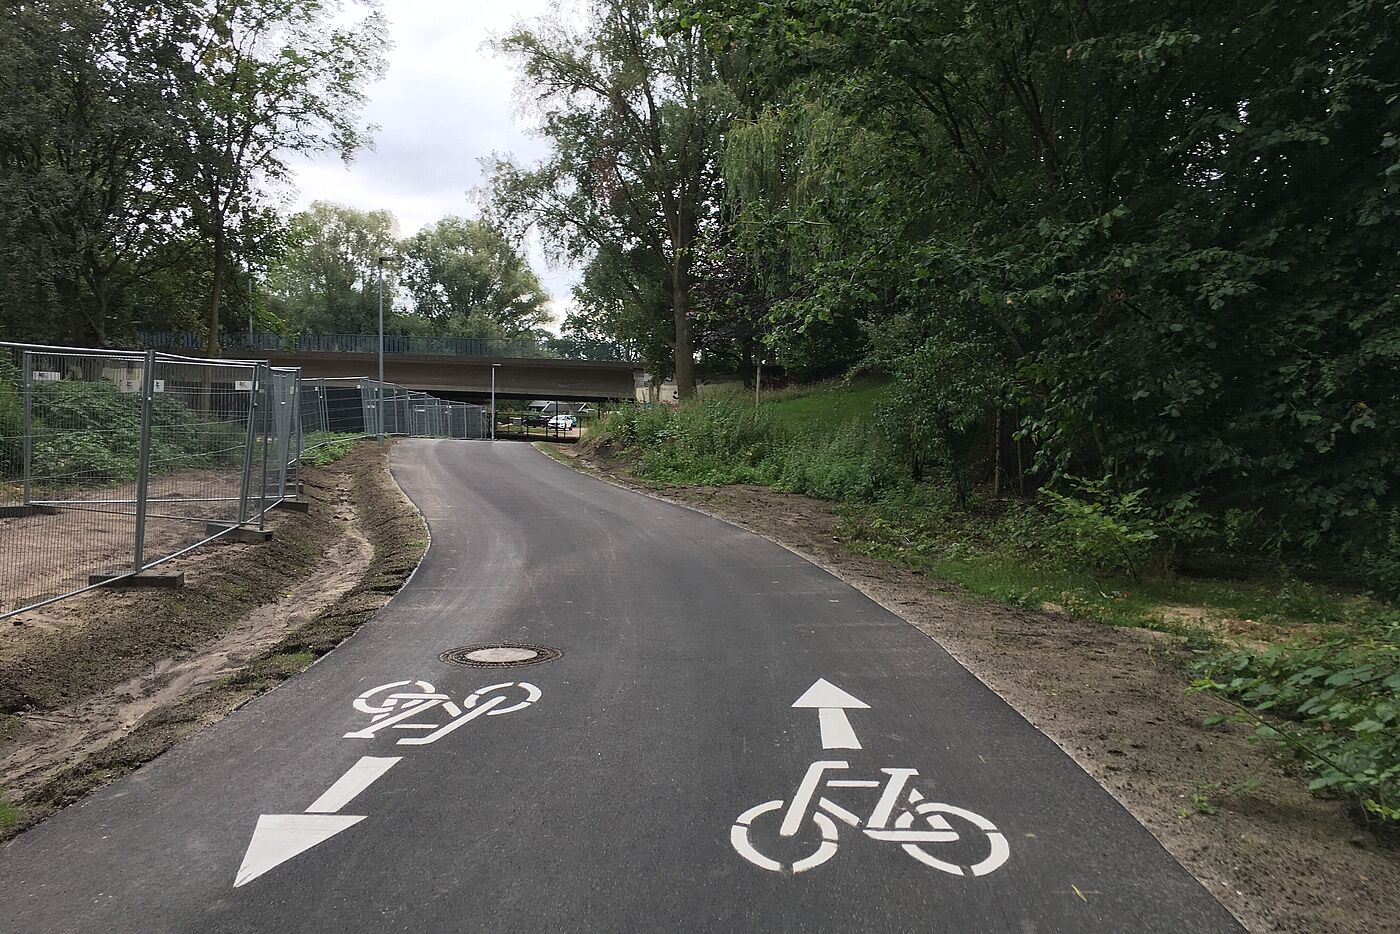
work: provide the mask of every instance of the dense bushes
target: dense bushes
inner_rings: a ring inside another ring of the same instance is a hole
[[[763,333],[781,361],[850,352],[812,337],[857,322],[887,373],[898,376],[924,422],[896,418],[900,446],[915,472],[931,454],[947,462],[966,488],[968,440],[1018,437],[1033,484],[1107,476],[1118,493],[1144,489],[1143,503],[1161,509],[1187,495],[1219,526],[1238,525],[1235,548],[1377,580],[1400,594],[1394,513],[1400,508],[1400,290],[1400,47],[1394,40],[1398,0],[1210,5],[1135,0],[1080,4],[959,0],[686,0],[680,5],[719,45],[744,57],[741,99],[750,109],[728,131],[721,161],[734,218],[726,232],[765,286]]]
[[[751,483],[836,501],[866,501],[909,482],[878,430],[865,419],[818,424],[795,424],[784,420],[766,407],[756,407],[751,399],[737,394],[718,394],[683,407],[624,408],[603,420],[594,437],[624,446],[637,445],[640,458],[633,471],[638,477],[654,481],[687,484],[720,484]]]
[[[22,400],[19,389],[21,375],[7,354],[0,353],[0,472],[9,474],[17,467],[21,453],[22,417]]]
[[[32,389],[33,427],[32,472],[36,482],[51,487],[69,487],[132,480],[139,474],[141,411],[139,393],[122,393],[111,383],[62,380],[35,383]],[[157,474],[242,463],[247,428],[240,422],[205,418],[171,393],[156,394],[152,406],[150,450],[152,472]]]
[[[1370,814],[1385,820],[1400,821],[1400,613],[1380,614],[1353,628],[1331,629],[1315,637],[1295,639],[1262,651],[1247,649],[1216,655],[1200,663],[1196,688],[1227,698],[1240,708],[1235,718],[1254,724],[1257,737],[1274,741],[1274,748],[1285,757],[1296,758],[1317,775],[1310,788],[1356,797]]]

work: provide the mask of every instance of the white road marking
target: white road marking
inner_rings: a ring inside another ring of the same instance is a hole
[[[320,814],[335,814],[351,800],[384,774],[395,764],[400,761],[402,757],[374,757],[366,756],[361,758],[307,809],[307,813]]]
[[[837,749],[862,749],[861,745],[844,710],[837,708],[820,708],[819,713],[819,722],[823,748],[828,750]]]
[[[498,705],[504,701],[504,697],[498,696],[492,698],[481,705],[468,710],[460,716],[444,725],[438,727],[431,733],[422,737],[406,738],[398,740],[397,745],[426,745],[432,743],[481,715],[489,715],[492,708]]]
[[[818,708],[819,720],[823,749],[862,749],[845,712],[846,709],[870,709],[868,705],[824,679],[818,679],[792,706],[796,708]]]
[[[834,818],[874,840],[895,844],[923,865],[954,875],[980,877],[998,870],[1009,860],[1010,850],[1006,837],[990,820],[970,810],[943,803],[930,802],[912,783],[919,776],[916,768],[881,768],[885,781],[850,777],[836,778],[828,774],[847,772],[850,762],[824,759],[811,763],[788,804],[781,800],[766,802],[744,811],[730,828],[730,843],[742,858],[767,871],[798,873],[823,864],[836,853],[838,828]],[[861,749],[844,711],[851,709],[870,709],[868,705],[824,679],[819,679],[791,706],[818,710],[824,749]],[[814,824],[822,839],[814,852],[788,865],[761,852],[764,845],[790,839]],[[984,842],[986,855],[976,863],[955,863],[939,858],[924,848],[966,839]],[[879,790],[869,815],[863,816],[821,794],[824,789]],[[953,816],[970,823],[977,831],[970,835],[954,827],[947,817]],[[755,827],[757,817],[782,811],[776,829],[767,821]]]
[[[258,822],[234,882],[234,887],[239,887],[254,880],[270,870],[363,820],[363,816],[298,814],[259,815]]]
[[[372,715],[371,724],[365,728],[344,734],[344,738],[371,739],[378,732],[390,728],[400,730],[432,730],[426,737],[400,739],[397,745],[428,745],[444,737],[479,716],[496,716],[524,709],[540,699],[542,692],[537,686],[527,682],[503,682],[478,689],[459,706],[446,694],[437,692],[433,685],[425,681],[399,681],[379,686],[364,692],[354,702],[355,709]],[[405,721],[440,709],[451,719],[445,723],[410,723]],[[507,697],[494,693],[516,688],[524,691],[525,696],[513,704],[504,707]],[[417,691],[393,691],[411,685],[418,687]],[[375,697],[387,691],[395,692],[382,697]]]
[[[537,702],[543,694],[537,686],[526,682],[506,682],[481,688],[467,698],[460,707],[427,681],[398,681],[365,690],[353,702],[354,709],[371,717],[371,726],[344,735],[348,738],[369,739],[383,729],[432,730],[428,735],[399,740],[399,745],[426,745],[444,737],[477,717],[498,715],[520,710]],[[365,756],[360,758],[301,814],[261,814],[235,878],[234,887],[245,885],[276,867],[365,819],[361,816],[342,815],[337,813],[403,758]],[[445,723],[406,723],[407,719],[439,709],[452,718]],[[501,692],[516,689],[525,693],[517,700]]]

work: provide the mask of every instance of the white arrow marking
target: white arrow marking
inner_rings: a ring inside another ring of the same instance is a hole
[[[235,879],[234,886],[238,887],[252,881],[268,871],[363,820],[365,816],[298,814],[264,815],[259,816],[256,828]]]
[[[792,706],[796,708],[817,708],[819,712],[819,722],[824,749],[862,749],[845,712],[846,709],[870,709],[868,705],[824,679],[818,679]]]
[[[402,757],[374,757],[366,756],[361,758],[339,779],[307,809],[307,813],[329,814],[337,812],[399,761]]]

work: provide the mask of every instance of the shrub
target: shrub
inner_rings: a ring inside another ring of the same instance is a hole
[[[789,424],[767,406],[755,406],[747,394],[717,394],[679,407],[630,407],[606,417],[594,432],[599,441],[640,450],[640,458],[633,471],[637,477],[659,482],[683,484],[713,484],[754,483],[834,501],[867,501],[907,482],[887,446],[870,426],[857,420],[806,426]]]
[[[141,405],[138,393],[122,393],[112,383],[64,380],[35,383],[32,389],[33,421],[32,469],[35,479],[49,486],[68,487],[132,480],[138,475],[141,422]],[[239,464],[244,456],[246,425],[240,421],[224,421],[197,413],[175,395],[157,394],[152,404],[150,457],[152,474]]]
[[[7,475],[17,473],[20,466],[23,410],[21,393],[19,388],[21,376],[19,371],[7,354],[0,352],[0,471]]]
[[[1389,822],[1400,822],[1400,612],[1377,617],[1356,628],[1331,630],[1313,639],[1298,639],[1260,651],[1245,649],[1218,654],[1200,662],[1193,689],[1219,695],[1238,707],[1237,714],[1213,718],[1211,722],[1233,719],[1254,724],[1256,738],[1274,740],[1277,754],[1301,761],[1318,776],[1309,785],[1314,791],[1340,794],[1360,801],[1367,813]]]
[[[1135,581],[1159,534],[1154,513],[1144,502],[1145,489],[1116,494],[1110,487],[1110,478],[1098,480],[1073,479],[1073,483],[1080,496],[1070,496],[1047,489],[1041,491],[1057,516],[1056,543],[1074,561],[1086,567],[1127,572]]]
[[[907,463],[911,479],[922,482],[927,468],[940,468],[947,474],[959,503],[965,503],[972,491],[977,462],[984,454],[986,420],[1002,399],[1004,367],[999,365],[994,350],[978,342],[929,339],[907,355],[899,358],[893,370],[896,378],[888,403],[879,410],[876,419],[889,446]]]

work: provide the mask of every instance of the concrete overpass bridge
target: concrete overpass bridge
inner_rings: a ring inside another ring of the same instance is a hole
[[[385,382],[447,398],[478,399],[489,397],[494,367],[497,397],[567,401],[608,401],[634,398],[638,365],[617,345],[563,338],[538,341],[385,336]],[[307,378],[375,377],[377,370],[377,335],[301,335],[294,338],[264,332],[227,337],[225,353],[263,357],[276,366],[298,366]],[[141,334],[142,345],[151,349],[197,352],[203,344],[192,332],[155,332]]]

